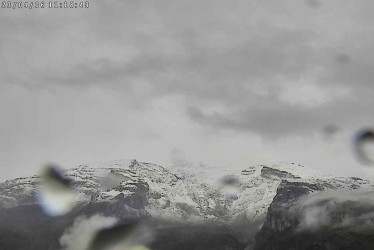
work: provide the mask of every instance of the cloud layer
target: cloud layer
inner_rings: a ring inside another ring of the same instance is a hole
[[[188,100],[187,115],[197,122],[219,128],[249,131],[264,135],[278,136],[312,129],[328,122],[344,123],[369,114],[365,107],[374,105],[371,97],[373,93],[372,80],[374,76],[371,67],[374,63],[372,54],[374,37],[368,25],[373,21],[367,10],[374,7],[370,1],[359,1],[342,5],[340,0],[322,4],[317,1],[308,1],[304,4],[299,1],[269,2],[257,4],[246,1],[236,1],[229,4],[224,1],[204,2],[192,1],[176,3],[162,1],[155,4],[147,1],[127,2],[109,2],[93,3],[92,9],[81,11],[79,15],[71,12],[68,16],[47,14],[36,19],[30,14],[16,16],[9,14],[2,17],[2,23],[14,25],[11,32],[7,25],[3,26],[2,33],[9,34],[1,39],[4,52],[2,82],[44,88],[58,86],[81,88],[94,85],[120,90],[126,98],[143,97],[149,100],[166,95],[176,95]],[[327,24],[316,20],[322,18]],[[344,116],[348,112],[351,117]],[[343,21],[349,14],[349,19]],[[43,22],[49,20],[49,25]]]
[[[370,230],[374,230],[374,214],[373,210],[374,206],[374,193],[370,190],[362,190],[358,191],[349,192],[335,191],[326,191],[311,195],[299,200],[295,206],[291,210],[291,212],[300,216],[299,221],[300,219],[299,230],[317,230],[325,227],[334,228],[350,228],[350,230],[356,230],[361,231]]]
[[[304,138],[304,144],[313,147],[320,142],[310,143],[310,137],[330,124],[349,130],[372,124],[374,119],[371,115],[374,103],[373,72],[374,34],[372,30],[374,3],[369,0],[348,1],[334,0],[328,2],[288,0],[284,1],[205,1],[125,1],[93,1],[89,9],[65,10],[4,10],[1,16],[0,59],[0,109],[3,117],[0,131],[4,142],[0,146],[2,166],[13,165],[39,164],[41,160],[77,159],[81,160],[94,159],[100,152],[109,151],[106,157],[127,158],[150,155],[148,159],[164,162],[158,155],[166,155],[178,144],[188,145],[189,151],[211,140],[210,135],[215,134],[218,139],[209,143],[215,145],[227,137],[236,138],[228,148],[241,144],[240,138],[249,138],[251,142],[245,145],[248,151],[255,147],[257,152],[249,158],[263,159],[261,151],[272,151],[275,138],[279,144],[291,137]],[[225,149],[207,151],[202,155],[221,155]],[[293,152],[295,143],[274,149],[279,152],[286,148]],[[235,153],[225,153],[230,158],[242,158]],[[197,151],[192,158],[196,162],[200,156]],[[156,153],[154,147],[165,148]],[[259,137],[265,145],[259,146]]]

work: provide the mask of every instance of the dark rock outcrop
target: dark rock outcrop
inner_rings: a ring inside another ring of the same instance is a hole
[[[260,232],[256,235],[253,249],[258,250],[339,250],[347,249],[356,250],[367,250],[374,249],[374,217],[367,217],[374,209],[374,204],[362,204],[356,201],[347,201],[337,202],[329,197],[319,199],[313,203],[313,212],[318,211],[316,214],[309,214],[311,220],[319,222],[309,227],[303,225],[309,204],[300,207],[298,203],[302,198],[309,195],[314,192],[324,190],[324,186],[307,183],[291,183],[284,180],[278,189],[273,201],[268,210],[265,222]],[[323,218],[315,218],[318,216],[323,216]]]

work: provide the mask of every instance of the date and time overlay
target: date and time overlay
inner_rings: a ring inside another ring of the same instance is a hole
[[[1,9],[86,9],[90,7],[90,1],[16,1],[12,0],[14,1],[1,1]]]

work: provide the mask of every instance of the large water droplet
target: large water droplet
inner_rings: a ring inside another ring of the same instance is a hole
[[[130,178],[123,175],[119,173],[117,173],[112,170],[109,174],[102,178],[101,183],[101,187],[99,187],[103,190],[109,190],[118,186],[124,181],[130,180]]]
[[[94,239],[90,248],[90,250],[149,250],[151,249],[145,245],[149,244],[153,239],[153,231],[151,227],[148,223],[136,222],[131,223],[123,224],[116,225],[112,227],[101,230]]]
[[[374,163],[374,130],[370,129],[366,129],[357,133],[357,134],[354,141],[356,154],[357,157],[360,162],[365,165],[373,165]]]
[[[77,198],[77,195],[74,191],[70,186],[70,182],[55,165],[48,165],[44,167],[40,176],[41,178],[41,186],[40,191],[38,195],[39,204],[43,209],[45,213],[51,216],[57,216],[65,214],[69,212],[73,208]]]
[[[219,185],[219,189],[222,194],[228,196],[233,199],[237,199],[239,194],[241,191],[241,184],[239,180],[236,176],[228,175],[221,178]]]

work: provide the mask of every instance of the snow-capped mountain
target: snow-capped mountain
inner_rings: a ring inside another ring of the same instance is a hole
[[[150,163],[144,163],[133,160],[123,160],[110,163],[84,165],[65,171],[65,176],[71,180],[71,185],[78,194],[80,202],[89,202],[110,201],[120,196],[128,197],[136,193],[142,197],[145,209],[151,216],[175,220],[192,221],[215,220],[231,222],[237,217],[241,215],[252,221],[264,218],[282,180],[293,182],[313,183],[324,189],[332,189],[349,190],[373,186],[369,181],[356,178],[348,178],[328,176],[297,164],[284,162],[270,166],[260,165],[250,167],[241,171],[234,171],[219,178],[215,177],[217,181],[209,180],[209,176],[186,170],[182,171],[177,169],[172,170]],[[10,180],[0,184],[0,205],[4,208],[36,203],[40,182],[39,177],[33,177]],[[235,180],[235,186],[233,192],[225,192],[224,177]],[[109,186],[104,183],[108,177],[113,179]]]
[[[70,180],[70,185],[76,193],[77,207],[66,218],[62,227],[59,221],[60,230],[71,224],[75,217],[81,215],[92,215],[98,213],[123,219],[134,217],[150,217],[172,222],[195,223],[216,223],[233,227],[236,231],[236,236],[243,244],[247,244],[261,228],[263,224],[267,227],[271,226],[272,220],[272,213],[268,214],[272,207],[286,207],[292,204],[302,196],[325,190],[336,190],[345,191],[365,189],[374,189],[374,185],[369,181],[351,177],[335,177],[323,174],[294,163],[281,162],[270,166],[263,165],[251,166],[242,170],[224,170],[220,175],[213,169],[175,168],[169,169],[158,165],[130,160],[114,161],[116,162],[83,165],[64,171],[65,177]],[[38,197],[41,186],[41,179],[37,176],[26,178],[20,178],[6,181],[0,184],[0,209],[13,215],[23,211],[28,211],[39,203]],[[36,245],[35,249],[43,249]]]

